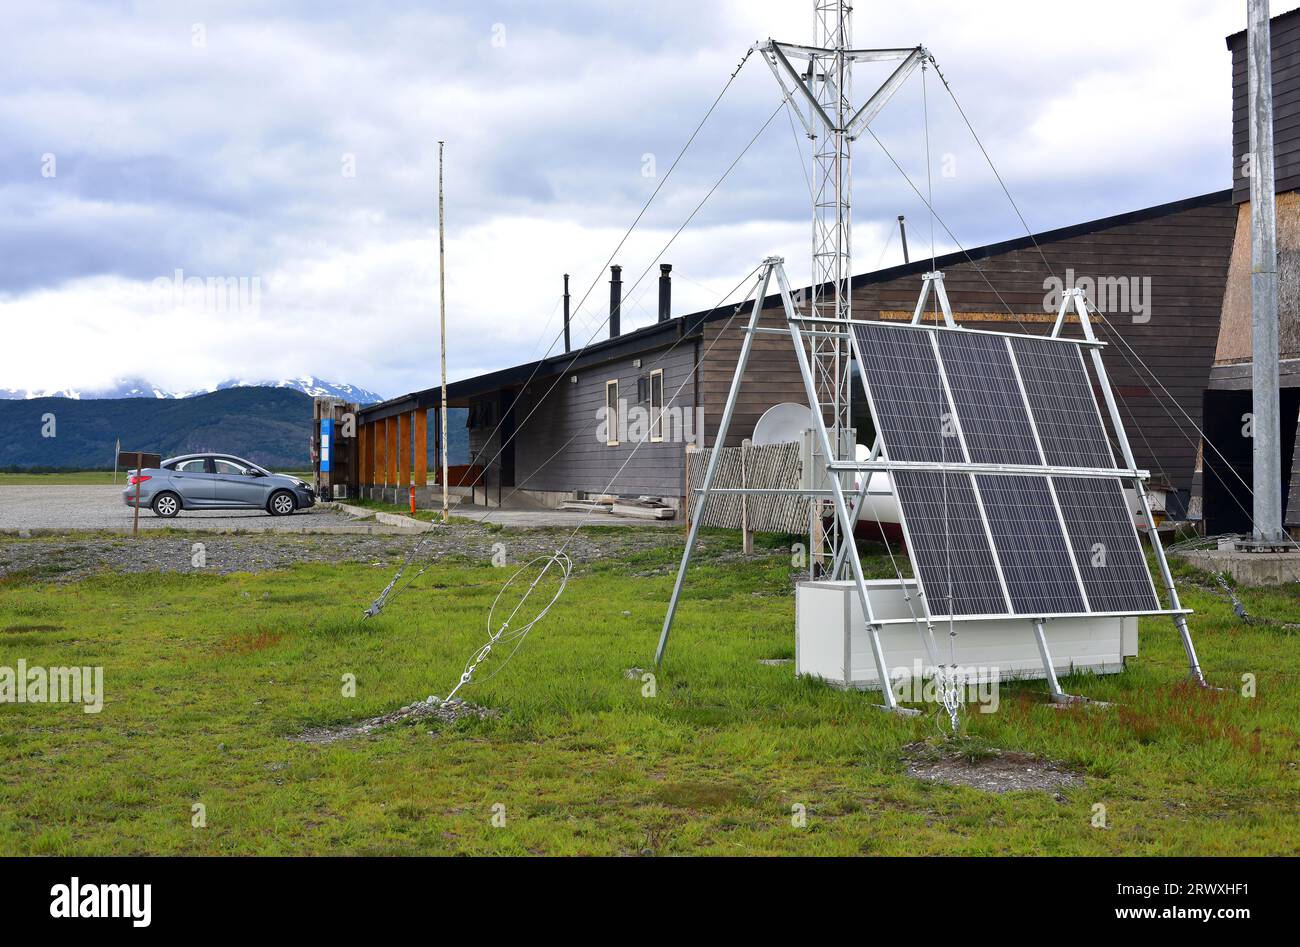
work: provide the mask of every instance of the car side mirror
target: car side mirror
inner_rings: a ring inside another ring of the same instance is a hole
[[[260,472],[253,470],[249,469],[244,471],[245,476],[257,477],[261,476]]]

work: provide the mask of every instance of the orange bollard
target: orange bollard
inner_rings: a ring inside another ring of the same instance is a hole
[[[413,516],[416,512],[416,491],[414,485],[411,485],[409,491],[410,511]]]

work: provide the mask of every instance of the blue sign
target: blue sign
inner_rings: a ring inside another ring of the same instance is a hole
[[[320,456],[319,471],[324,472],[329,472],[331,468],[331,454],[334,422],[332,418],[322,418],[321,422],[320,435]]]

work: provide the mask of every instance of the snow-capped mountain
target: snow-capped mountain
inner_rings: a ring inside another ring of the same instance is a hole
[[[50,397],[60,397],[82,400],[133,398],[176,399],[238,387],[261,387],[284,388],[299,391],[310,396],[333,396],[363,405],[383,401],[382,396],[370,390],[347,384],[331,382],[311,376],[302,376],[296,378],[253,381],[238,379],[227,379],[214,386],[185,391],[174,392],[152,384],[143,378],[131,377],[116,379],[110,387],[102,389],[26,389],[0,388],[0,399],[17,400]]]

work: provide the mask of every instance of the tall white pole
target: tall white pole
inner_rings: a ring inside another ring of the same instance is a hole
[[[444,142],[439,140],[438,198],[439,228],[439,277],[441,388],[440,409],[441,470],[443,506],[442,511],[442,520],[445,525],[449,519],[449,509],[447,399],[446,323],[445,312],[445,214],[443,190],[443,156]]]
[[[1276,542],[1282,540],[1279,381],[1279,331],[1276,252],[1271,46],[1268,0],[1247,0],[1248,16],[1247,50],[1250,163],[1252,296],[1253,488],[1254,540],[1262,542]]]

